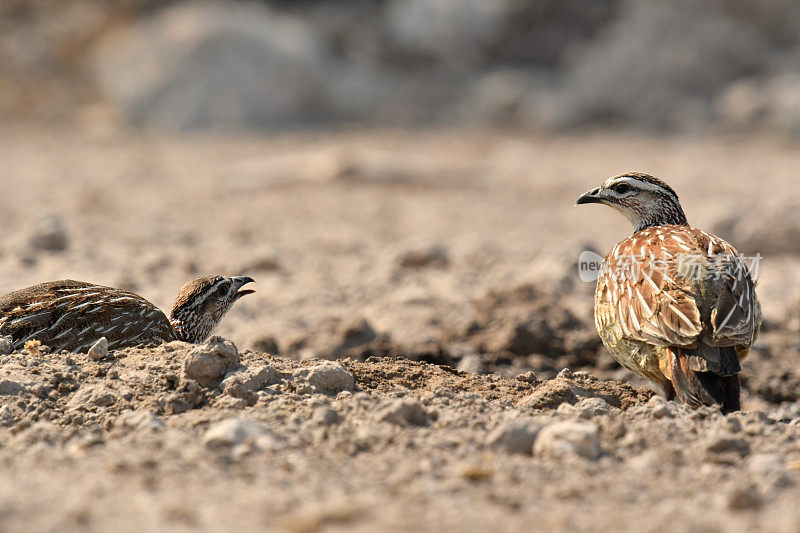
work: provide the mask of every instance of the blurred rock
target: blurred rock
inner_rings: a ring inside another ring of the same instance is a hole
[[[635,412],[640,412],[645,415],[656,419],[669,418],[673,418],[678,414],[677,405],[673,402],[667,401],[663,396],[657,395],[651,398],[646,404],[635,408]]]
[[[212,425],[205,433],[203,440],[207,448],[214,450],[220,450],[237,446],[248,442],[260,448],[265,449],[271,448],[274,442],[269,429],[264,423],[256,420],[235,418],[223,420]]]
[[[610,406],[606,401],[601,398],[586,398],[581,400],[575,405],[575,409],[579,416],[583,418],[592,418],[610,413]]]
[[[476,373],[481,373],[484,367],[482,357],[477,354],[471,353],[462,357],[456,368],[458,371]]]
[[[755,454],[748,458],[747,463],[747,469],[755,482],[766,489],[785,487],[794,483],[789,476],[785,460],[781,458],[778,454]]]
[[[231,341],[215,335],[208,339],[205,343],[194,348],[190,351],[183,363],[182,375],[184,379],[192,379],[204,387],[213,388],[218,386],[227,373],[239,367],[239,354],[237,348]]]
[[[297,123],[309,118],[322,105],[320,84],[325,56],[312,29],[300,19],[273,12],[263,4],[185,3],[158,12],[153,16],[109,34],[96,46],[91,65],[98,84],[106,97],[121,107],[134,124],[168,129],[221,128],[260,128]]]
[[[150,410],[143,409],[136,411],[126,411],[119,416],[115,422],[115,426],[131,429],[142,430],[146,429],[153,430],[157,430],[164,427],[164,422]]]
[[[487,443],[490,447],[501,450],[507,453],[518,454],[531,455],[534,443],[543,423],[538,422],[533,419],[521,419],[519,420],[510,420],[502,423],[491,432],[488,437]]]
[[[457,117],[460,122],[501,126],[519,126],[523,118],[523,113],[528,102],[528,96],[535,84],[535,77],[527,70],[509,70],[493,71],[482,76],[472,84],[471,89],[459,104],[457,113]]]
[[[763,69],[763,59],[770,50],[764,37],[742,20],[726,16],[714,3],[683,0],[664,2],[657,0],[626,0],[617,19],[601,32],[600,36],[581,52],[576,54],[568,66],[561,92],[553,96],[542,119],[553,128],[598,122],[622,122],[650,128],[672,128],[695,129],[703,126],[712,114],[712,102],[717,93],[730,82]]]
[[[591,460],[595,460],[599,458],[602,452],[600,447],[599,428],[595,424],[587,422],[556,422],[543,427],[536,439],[533,449],[535,455],[549,458],[560,459],[575,457],[579,457]]]
[[[768,205],[752,206],[747,217],[732,214],[720,220],[714,225],[713,230],[731,242],[735,243],[737,248],[744,253],[768,255],[793,254],[800,255],[800,203],[793,201],[778,201]]]
[[[325,328],[320,328],[312,338],[306,338],[302,342],[298,341],[286,343],[285,353],[300,352],[305,359],[336,359],[346,356],[357,355],[362,351],[367,349],[379,340],[379,336],[370,323],[362,318],[350,316],[340,321],[330,321]],[[306,342],[312,344],[307,347]]]
[[[273,335],[268,335],[257,339],[253,342],[253,347],[256,351],[263,352],[268,354],[275,355],[280,354],[280,350],[277,339]]]
[[[447,251],[443,245],[437,244],[432,244],[423,246],[409,248],[399,253],[396,258],[396,263],[399,267],[408,269],[437,268],[445,268],[449,263],[449,259]]]
[[[544,128],[625,123],[647,128],[699,129],[718,122],[738,128],[760,127],[794,135],[800,133],[796,77],[800,69],[800,18],[795,0],[692,1],[624,0],[398,0],[342,0],[335,2],[183,2],[127,1],[124,8],[104,0],[83,0],[66,4],[39,2],[34,8],[9,8],[0,19],[0,58],[7,69],[0,76],[0,116],[70,117],[86,131],[107,136],[124,123],[177,130],[197,128],[254,129],[336,122],[405,125],[449,122]]]
[[[708,436],[705,447],[707,451],[712,454],[723,454],[730,453],[742,456],[748,455],[750,451],[750,446],[746,440],[719,432]]]
[[[371,342],[377,338],[377,334],[368,321],[361,319],[358,319],[344,322],[339,328],[338,333],[338,344],[332,351],[333,354],[343,354],[353,348],[367,344]]]
[[[341,415],[333,408],[324,406],[315,410],[311,419],[321,425],[329,426],[339,424],[342,420]]]
[[[250,257],[247,262],[234,271],[241,272],[271,272],[280,270],[281,266],[280,257],[277,251],[273,248],[265,246],[253,249]]]
[[[429,414],[423,406],[418,400],[397,399],[390,402],[386,405],[379,409],[377,416],[379,420],[405,426],[427,426],[429,422]]]
[[[737,128],[746,128],[753,127],[762,121],[766,112],[766,103],[762,95],[763,88],[758,80],[749,78],[736,81],[726,86],[715,99],[714,105],[716,113],[726,126]]]
[[[42,218],[37,224],[29,239],[29,245],[35,250],[41,250],[51,252],[60,252],[66,250],[69,244],[69,240],[62,218],[57,216],[53,215]]]
[[[731,128],[750,131],[754,128],[765,129],[793,136],[800,136],[800,72],[787,72],[763,79],[749,78],[737,81],[729,85],[720,93],[715,102],[716,111],[723,124]]]
[[[593,280],[589,282],[582,281],[579,275],[579,271],[581,256],[587,252],[601,256],[600,252],[592,243],[584,241],[573,241],[552,249],[545,250],[531,263],[529,274],[530,278],[539,289],[559,297],[569,295],[585,295],[593,298],[596,284]]]
[[[395,47],[400,51],[423,60],[437,60],[455,67],[466,67],[481,63],[485,60],[486,50],[501,34],[509,0],[484,0],[477,2],[466,0],[392,0],[388,3],[386,22],[389,34]]]
[[[444,66],[448,69],[463,69],[479,67],[488,63],[556,66],[571,46],[587,41],[616,14],[617,0],[565,0],[555,3],[544,0],[484,0],[480,2],[465,0],[390,0],[386,13],[390,49],[400,57]]]
[[[754,510],[759,508],[764,504],[763,499],[755,487],[751,486],[733,487],[725,496],[725,504],[728,509],[736,511],[747,510]]]

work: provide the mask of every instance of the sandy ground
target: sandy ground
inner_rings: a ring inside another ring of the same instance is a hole
[[[116,353],[97,362],[84,355],[14,354],[0,358],[0,529],[59,530],[441,530],[541,530],[796,531],[800,526],[800,368],[800,233],[799,146],[768,138],[652,138],[599,134],[554,138],[478,133],[408,133],[391,131],[179,139],[102,132],[7,128],[0,140],[3,193],[0,290],[7,291],[50,279],[71,278],[131,288],[167,310],[178,288],[191,277],[208,273],[252,275],[258,292],[237,303],[217,332],[225,338],[197,348],[178,344]],[[600,206],[572,207],[578,195],[624,169],[649,171],[666,179],[680,194],[691,223],[719,233],[749,253],[763,252],[759,292],[768,323],[745,368],[744,412],[724,417],[711,410],[695,412],[662,401],[610,359],[592,330],[590,285],[577,279],[576,258],[584,248],[604,252],[629,232],[626,220]]]

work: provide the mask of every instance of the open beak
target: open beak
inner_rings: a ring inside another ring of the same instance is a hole
[[[606,199],[600,186],[585,193],[578,198],[575,205],[579,205],[595,203],[604,203]]]
[[[239,290],[241,287],[249,283],[254,283],[253,279],[247,276],[236,276],[231,278],[237,291],[234,298],[234,301],[246,295],[251,294],[256,291],[248,289],[243,290]]]

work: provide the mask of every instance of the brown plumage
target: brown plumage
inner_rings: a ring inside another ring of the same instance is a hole
[[[254,280],[248,277],[232,277],[210,276],[193,280],[183,287],[176,298],[169,318],[155,306],[137,294],[124,290],[78,281],[66,280],[43,283],[10,293],[0,298],[0,335],[11,336],[14,348],[21,349],[28,340],[38,340],[56,351],[66,350],[74,352],[84,351],[100,338],[105,336],[111,349],[142,345],[152,345],[175,340],[197,343],[206,339],[235,301],[255,291],[238,289]]]
[[[602,186],[581,196],[577,204],[601,203],[612,207],[626,215],[634,225],[634,234],[616,245],[608,255],[598,281],[595,299],[595,319],[597,329],[605,345],[620,364],[658,385],[669,399],[676,398],[692,406],[719,404],[727,412],[739,409],[739,381],[740,363],[756,339],[762,318],[760,307],[749,271],[738,251],[720,238],[689,226],[676,193],[659,179],[640,173],[626,173],[607,180]]]

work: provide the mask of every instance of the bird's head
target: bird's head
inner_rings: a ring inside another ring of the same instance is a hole
[[[578,198],[576,205],[595,203],[607,205],[618,211],[628,218],[637,232],[649,227],[672,224],[677,225],[688,225],[687,220],[675,191],[663,181],[650,175],[637,172],[627,172],[608,179],[599,187],[587,192]]]
[[[199,343],[205,340],[236,301],[242,297],[256,291],[250,290],[240,290],[244,285],[254,282],[252,278],[245,276],[224,277],[220,276],[207,276],[192,280],[181,288],[173,305],[170,317],[170,321],[179,339],[186,342]]]

